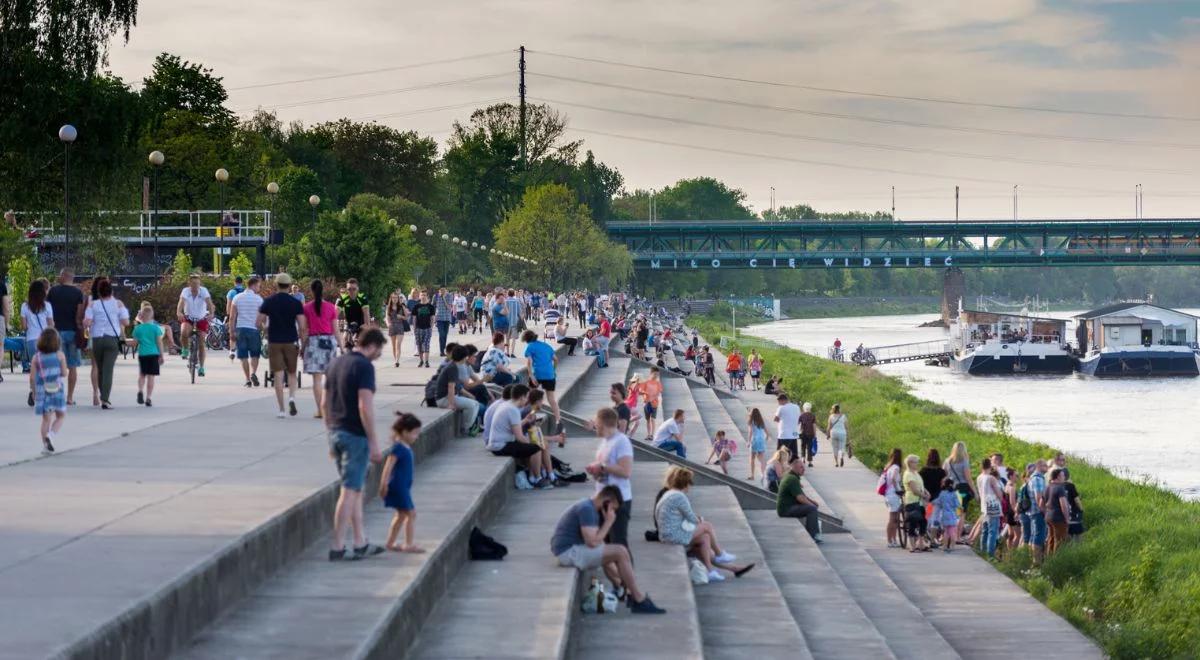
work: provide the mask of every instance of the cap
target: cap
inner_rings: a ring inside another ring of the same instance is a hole
[[[291,277],[286,273],[279,273],[275,278],[276,284],[281,285],[291,285],[293,282]]]

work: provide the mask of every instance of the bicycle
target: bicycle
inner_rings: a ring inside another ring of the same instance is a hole
[[[202,320],[188,317],[187,321],[191,324],[192,328],[188,342],[188,353],[187,364],[191,384],[195,383],[196,376],[199,365],[199,357],[201,345],[200,332],[198,328],[198,323]]]
[[[219,351],[228,349],[230,336],[228,327],[224,321],[218,318],[214,317],[210,322],[209,330],[206,339],[206,344],[207,348],[213,351]],[[231,361],[234,355],[231,352]]]

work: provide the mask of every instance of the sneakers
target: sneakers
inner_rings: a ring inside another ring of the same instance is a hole
[[[251,379],[247,379],[244,384],[244,387],[248,388],[252,388],[252,383]]]
[[[33,391],[29,391],[27,399],[27,405],[30,407],[34,407],[35,403]]]
[[[548,478],[542,478],[536,483],[536,488],[542,490],[549,490],[554,488],[552,481]]]
[[[260,382],[256,372],[251,375],[250,383],[251,381],[252,385],[256,387],[260,385]]]
[[[363,546],[355,548],[353,550],[352,560],[360,560],[365,558],[381,554],[386,551],[382,546],[374,545],[368,543]]]
[[[297,410],[296,404],[293,399],[289,399],[288,404],[288,414],[291,416],[296,416],[298,411]]]
[[[346,559],[346,551],[344,548],[340,550],[329,550],[328,557],[329,561],[334,562],[338,561],[342,561]]]
[[[632,598],[626,599],[631,612],[637,614],[665,614],[666,610],[660,608],[653,603],[648,595],[639,602],[633,602]]]
[[[145,403],[145,399],[144,394],[141,390],[137,394],[137,403],[138,405],[142,405]]]
[[[287,415],[284,411],[280,410],[279,412],[278,410],[276,417],[280,419],[284,419],[288,416]]]
[[[52,443],[49,437],[43,437],[43,455],[52,455],[55,451]]]
[[[200,378],[205,376],[205,369],[202,365],[197,368],[197,374]]]
[[[152,407],[152,403],[150,399],[148,397],[145,401],[145,406],[148,407]]]
[[[734,562],[737,557],[733,553],[723,552],[712,559],[713,563],[722,564],[728,564]]]
[[[708,572],[708,576],[709,582],[718,582],[723,581],[726,579],[718,569],[713,569]]]

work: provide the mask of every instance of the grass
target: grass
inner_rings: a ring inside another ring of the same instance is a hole
[[[1149,483],[1132,482],[1077,458],[1070,459],[1071,475],[1082,496],[1087,530],[1080,542],[1070,544],[1036,569],[1026,551],[1017,552],[998,562],[996,567],[1095,640],[1114,658],[1200,658],[1200,503],[1188,502]],[[983,428],[1004,428],[1005,424],[968,416],[943,405],[913,396],[901,381],[875,371],[825,360],[755,338],[739,337],[736,343],[746,350],[753,345],[763,356],[768,373],[784,376],[785,389],[824,410],[839,402],[850,419],[855,455],[878,471],[893,447],[922,456],[933,446],[946,455],[953,442],[964,440],[977,467],[979,459],[994,451],[1003,453],[1008,465],[1016,466],[1054,454],[1048,445],[1027,442],[1003,432]],[[728,325],[715,318],[688,320],[707,338],[731,334]],[[1018,640],[1022,631],[1009,631]],[[1131,442],[1151,441],[1132,437]]]

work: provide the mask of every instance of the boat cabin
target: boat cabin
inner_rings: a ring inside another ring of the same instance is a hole
[[[958,319],[961,339],[964,344],[983,344],[992,341],[1042,343],[1061,345],[1066,335],[1066,320],[1013,314],[962,309]]]
[[[1122,347],[1162,345],[1177,346],[1195,346],[1197,339],[1197,317],[1181,312],[1149,303],[1127,302],[1106,306],[1075,317],[1078,325],[1076,331],[1081,353],[1087,353],[1089,348],[1098,351],[1107,348],[1118,349]]]

